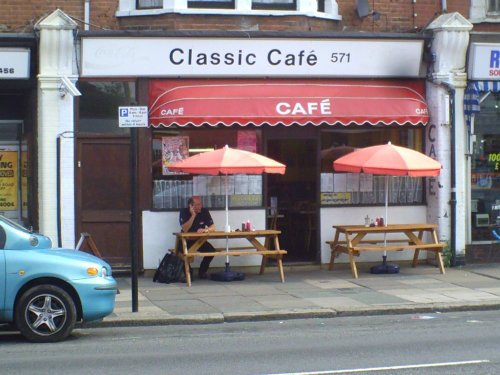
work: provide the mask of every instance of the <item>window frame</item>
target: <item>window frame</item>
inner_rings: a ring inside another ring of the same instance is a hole
[[[500,23],[500,8],[496,11],[490,11],[490,0],[471,0],[469,10],[469,21],[472,23],[482,23],[486,22],[493,23]],[[499,4],[496,6],[500,6],[499,0],[494,0]]]
[[[157,16],[165,14],[170,14],[174,13],[184,15],[210,15],[233,16],[299,16],[337,21],[341,21],[342,17],[339,12],[338,0],[319,0],[323,2],[318,6],[318,2],[309,0],[293,0],[296,6],[278,6],[272,4],[252,7],[252,0],[231,0],[234,6],[228,7],[226,1],[216,2],[221,7],[211,6],[207,6],[203,0],[157,0],[161,5],[144,6],[141,0],[119,0],[118,10],[114,13],[117,18],[132,17]]]
[[[500,0],[488,0],[488,2],[486,12],[487,15],[500,16]],[[494,6],[495,9],[492,10],[492,3],[495,3]]]

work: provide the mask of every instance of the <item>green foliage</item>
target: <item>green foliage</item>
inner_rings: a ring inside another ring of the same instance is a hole
[[[443,259],[444,267],[449,267],[451,266],[452,252],[452,251],[447,241],[446,243],[446,247],[444,247],[442,255]]]

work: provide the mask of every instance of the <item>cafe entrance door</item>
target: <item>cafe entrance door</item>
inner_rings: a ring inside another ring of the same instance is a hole
[[[300,138],[274,139],[267,137],[267,155],[272,158],[285,164],[287,166],[285,175],[267,174],[267,199],[270,206],[271,197],[276,197],[278,210],[280,216],[277,222],[277,226],[282,232],[280,239],[281,248],[288,250],[288,254],[284,257],[284,262],[316,262],[319,258],[319,221],[318,188],[319,162],[317,158],[317,139],[304,137]]]

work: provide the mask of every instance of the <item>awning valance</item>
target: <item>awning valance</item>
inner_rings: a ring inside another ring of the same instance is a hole
[[[288,126],[294,124],[302,125],[339,124],[343,125],[356,124],[427,124],[429,119],[428,110],[423,94],[425,85],[420,81],[415,81],[299,80],[155,80],[150,82],[149,122],[151,126],[191,125],[198,126],[206,124],[214,126],[220,124],[228,126],[235,125],[245,126],[251,124],[258,126],[265,124],[273,125],[282,124]]]

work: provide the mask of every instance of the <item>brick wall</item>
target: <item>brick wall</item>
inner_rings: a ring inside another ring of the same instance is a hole
[[[0,23],[0,32],[32,32],[36,22],[48,15],[58,8],[65,12],[67,15],[81,19],[83,19],[83,8],[84,0],[31,0],[27,1],[17,0],[1,0]]]
[[[91,0],[91,30],[108,29],[153,30],[163,29],[170,30],[250,30],[273,31],[364,31],[387,32],[411,32],[421,30],[441,12],[441,0],[405,0],[368,0],[370,11],[380,12],[380,20],[375,20],[371,15],[361,19],[356,15],[355,0],[337,0],[342,21],[335,21],[299,16],[270,17],[244,16],[217,16],[169,14],[151,17],[126,17],[118,19],[114,16],[118,6],[118,0]],[[83,10],[84,0],[32,0],[28,1],[12,0],[2,0],[2,12],[0,12],[0,32],[30,32],[37,21],[54,10],[59,8],[78,22],[84,18]],[[447,0],[448,12],[458,11],[467,18],[469,6],[469,0]],[[500,30],[500,23],[490,25],[475,25],[475,30],[493,31]]]

